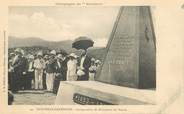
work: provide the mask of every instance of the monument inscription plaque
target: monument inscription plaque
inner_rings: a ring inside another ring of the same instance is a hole
[[[78,93],[74,93],[73,97],[73,101],[78,104],[85,105],[115,105],[110,103],[109,103],[105,101],[100,100],[95,98],[92,98],[88,96],[83,95]]]
[[[106,49],[107,51],[103,61],[103,64],[101,70],[97,73],[96,80],[99,81],[116,85],[132,87],[137,88],[155,88],[156,84],[156,70],[155,66],[156,64],[155,39],[153,27],[151,14],[150,7],[146,6],[129,6],[127,7],[121,7],[116,21],[112,32]]]

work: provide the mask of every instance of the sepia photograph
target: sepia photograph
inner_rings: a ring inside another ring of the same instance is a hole
[[[84,7],[45,6],[8,6],[8,28],[9,32],[8,37],[8,99],[8,105],[156,105],[156,53],[156,39],[154,27],[154,23],[155,16],[153,12],[156,7],[152,6],[116,6]]]

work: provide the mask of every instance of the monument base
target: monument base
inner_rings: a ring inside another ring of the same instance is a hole
[[[157,93],[153,90],[145,90],[125,87],[107,84],[95,81],[61,81],[58,93],[56,99],[55,104],[58,105],[74,105],[78,104],[87,105],[152,105],[156,104],[155,101],[156,100],[155,93]]]

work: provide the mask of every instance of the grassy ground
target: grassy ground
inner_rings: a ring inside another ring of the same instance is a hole
[[[56,95],[56,94],[46,92],[42,91],[28,90],[24,90],[26,91],[19,91],[18,93],[14,94],[14,100],[13,105],[53,105],[55,101]]]

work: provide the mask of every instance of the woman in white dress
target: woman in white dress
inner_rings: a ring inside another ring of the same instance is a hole
[[[77,76],[76,72],[77,68],[77,62],[76,55],[73,53],[72,52],[69,56],[69,59],[67,63],[67,81],[76,81],[77,80]]]

